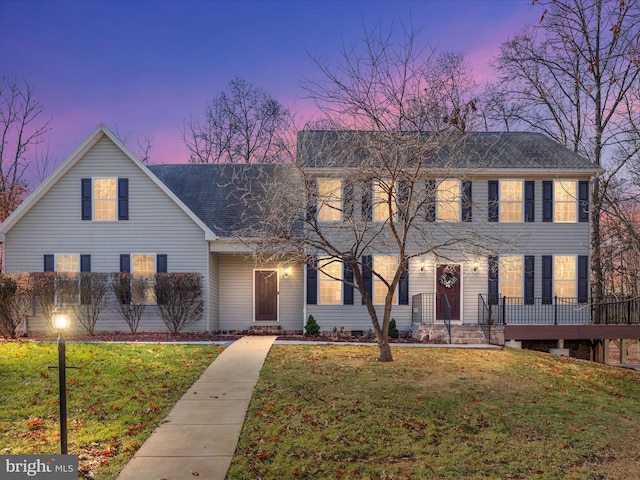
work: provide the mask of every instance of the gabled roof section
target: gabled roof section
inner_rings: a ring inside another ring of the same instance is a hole
[[[260,189],[272,182],[276,175],[288,175],[293,169],[292,165],[278,164],[175,164],[171,165],[149,165],[150,170],[176,194],[217,236],[229,238],[251,226],[251,219],[260,214],[260,209],[251,203]]]
[[[73,152],[66,160],[62,162],[50,176],[43,182],[38,187],[0,226],[0,235],[4,236],[58,181],[82,159],[87,152],[100,140],[104,137],[108,138],[141,170],[166,194],[204,231],[206,240],[214,240],[216,237],[206,225],[165,185],[116,137],[104,124],[99,124]]]
[[[440,133],[424,132],[387,132],[306,130],[298,133],[297,144],[297,154],[307,168],[332,168],[337,166],[356,167],[368,157],[367,152],[382,152],[386,148],[389,153],[400,145],[396,152],[401,152],[403,147],[405,153],[420,152],[426,162],[435,168],[442,167],[450,168],[510,170],[581,171],[587,174],[597,174],[603,171],[586,158],[570,150],[542,133],[528,132],[447,132]]]

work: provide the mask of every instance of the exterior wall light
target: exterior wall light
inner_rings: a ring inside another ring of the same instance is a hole
[[[419,268],[420,273],[424,273],[425,271],[426,265],[425,267],[425,262],[423,261],[421,261]]]
[[[286,279],[288,279],[290,274],[290,270],[288,267],[284,269],[283,277]]]
[[[472,268],[474,273],[477,272],[478,272],[479,266],[477,261],[473,263],[473,267]]]

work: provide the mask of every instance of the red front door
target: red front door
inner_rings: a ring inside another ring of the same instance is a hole
[[[460,320],[461,284],[461,271],[459,265],[438,265],[436,271],[437,275],[436,280],[436,320],[446,320],[447,300],[450,306],[450,320]]]
[[[255,302],[255,321],[278,321],[278,274],[277,270],[256,270],[254,276]]]

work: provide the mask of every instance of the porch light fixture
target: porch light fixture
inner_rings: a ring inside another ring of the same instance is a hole
[[[479,267],[478,262],[474,262],[473,265],[473,273],[478,272]]]
[[[420,273],[424,273],[425,271],[425,262],[423,261],[421,261],[419,268]]]
[[[66,347],[64,335],[64,331],[69,327],[70,322],[68,314],[61,310],[55,309],[52,313],[52,323],[56,332],[58,333],[57,346],[58,344],[58,362],[59,384],[60,431],[60,451],[62,455],[67,454],[67,415],[66,392],[66,358],[65,360]]]
[[[286,279],[288,279],[290,274],[290,271],[288,267],[284,269],[284,272],[283,277]]]

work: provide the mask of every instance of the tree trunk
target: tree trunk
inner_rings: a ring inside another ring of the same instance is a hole
[[[377,361],[384,362],[392,362],[393,360],[390,343],[389,344],[388,334],[385,339],[383,335],[379,335],[377,339],[378,346],[380,354]]]

